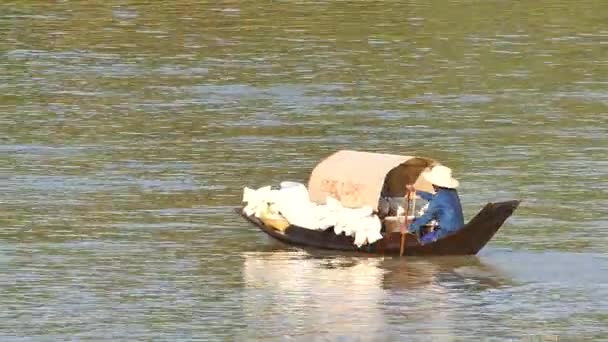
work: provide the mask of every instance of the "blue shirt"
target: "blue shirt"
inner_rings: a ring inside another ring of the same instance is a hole
[[[460,200],[456,189],[438,188],[436,194],[432,194],[424,191],[417,191],[418,195],[429,202],[429,206],[426,212],[421,216],[415,219],[410,226],[410,231],[417,232],[426,224],[435,218],[438,222],[439,228],[437,239],[461,228],[465,225]]]

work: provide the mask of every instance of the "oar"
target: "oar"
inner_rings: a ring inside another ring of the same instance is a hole
[[[404,223],[404,224],[401,229],[400,253],[400,256],[403,256],[405,247],[405,238],[407,233],[408,223],[408,218],[410,211],[410,207],[414,213],[415,207],[412,208],[412,200],[411,191],[407,190],[405,199],[407,200],[407,208],[405,212]],[[415,194],[414,196],[414,204],[415,202]]]

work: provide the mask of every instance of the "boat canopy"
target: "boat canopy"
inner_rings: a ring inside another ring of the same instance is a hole
[[[327,196],[338,199],[344,207],[355,208],[369,206],[377,211],[380,197],[404,197],[406,184],[414,184],[417,190],[421,190],[431,192],[433,189],[431,184],[420,176],[421,172],[425,169],[440,164],[428,158],[345,150],[341,150],[321,161],[312,171],[308,185],[310,200],[319,204],[324,204]]]

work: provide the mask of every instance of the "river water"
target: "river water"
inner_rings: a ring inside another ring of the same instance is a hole
[[[389,1],[259,1],[241,2],[155,1],[120,1],[5,1],[0,4],[0,340],[330,340],[349,341],[522,339],[543,340],[608,340],[608,41],[608,2],[602,1]],[[277,245],[231,211],[240,204],[243,186],[275,185],[284,180],[305,182],[315,163],[333,152],[341,148],[432,157],[455,169],[466,219],[470,218],[488,201],[523,199],[522,205],[478,256],[461,258],[401,259],[329,254]]]

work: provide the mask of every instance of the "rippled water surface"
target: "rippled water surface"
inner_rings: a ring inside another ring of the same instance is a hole
[[[533,2],[461,1],[306,2],[288,1],[215,2],[175,1],[97,1],[79,2],[5,1],[0,4],[0,340],[251,340],[373,340],[608,339],[608,25],[608,2],[546,0]],[[305,251],[276,244],[234,214],[244,186],[258,187],[290,180],[306,182],[309,172],[320,159],[341,148],[432,157],[453,168],[462,185],[460,192],[467,220],[487,202],[517,198],[525,201],[484,250],[476,257],[419,259],[373,258]]]

